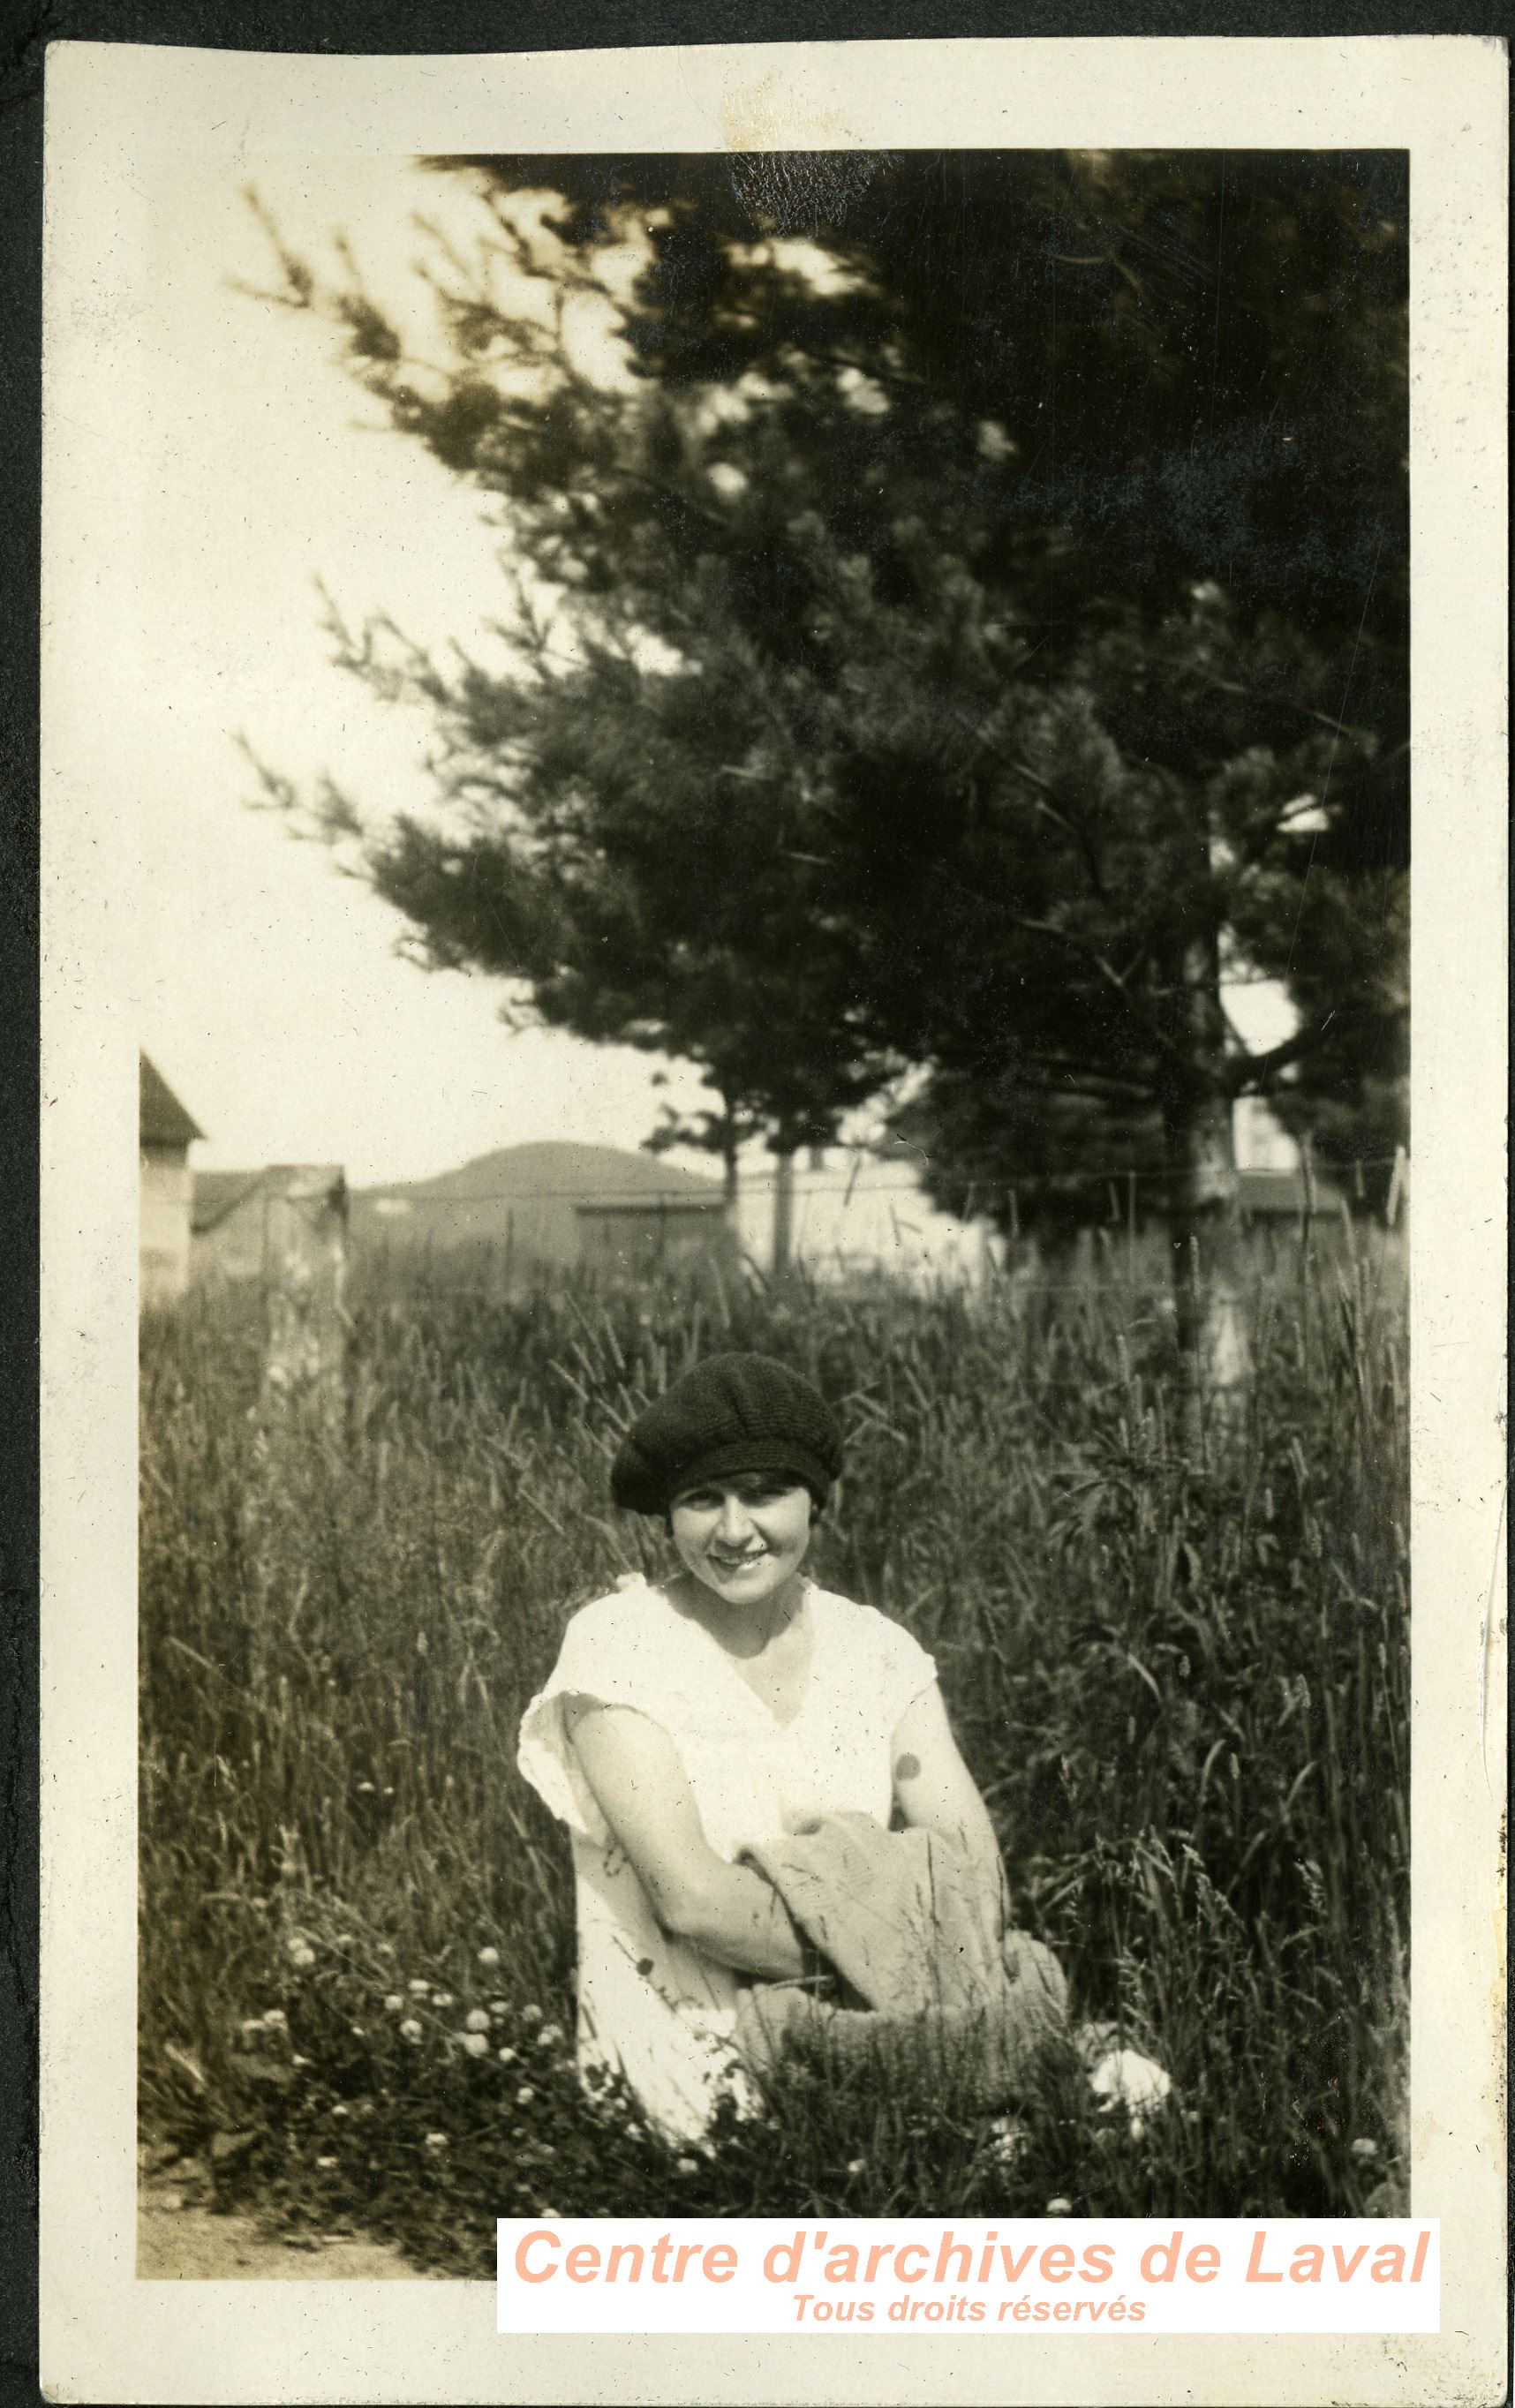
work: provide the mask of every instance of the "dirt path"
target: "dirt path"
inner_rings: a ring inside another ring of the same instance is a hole
[[[137,2275],[139,2280],[362,2281],[440,2279],[404,2256],[394,2243],[345,2233],[296,2242],[267,2235],[244,2213],[215,2214],[204,2203],[204,2181],[192,2162],[141,2182],[138,2194]]]

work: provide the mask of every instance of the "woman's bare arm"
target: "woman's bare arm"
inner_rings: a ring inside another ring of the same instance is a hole
[[[791,1920],[776,1892],[763,1877],[747,1867],[727,1863],[710,1845],[678,1751],[670,1736],[651,1719],[629,1708],[602,1705],[589,1698],[568,1701],[568,1729],[582,1769],[608,1825],[644,1886],[662,1928],[735,1970],[770,1978],[790,1978],[804,1971],[804,1956]]]
[[[975,1784],[958,1749],[949,1726],[939,1687],[934,1683],[912,1702],[894,1728],[891,1761],[894,1794],[906,1822],[955,1839],[964,1849],[980,1877],[986,1896],[999,1895],[1002,1918],[1008,1921],[1009,1897],[994,1827]]]

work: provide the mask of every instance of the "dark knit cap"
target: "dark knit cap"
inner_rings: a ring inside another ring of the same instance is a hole
[[[615,1504],[642,1514],[662,1516],[679,1490],[744,1470],[788,1474],[821,1504],[842,1467],[843,1444],[840,1426],[823,1397],[809,1381],[775,1360],[756,1354],[729,1354],[707,1357],[641,1414],[627,1435],[612,1466],[612,1493]]]

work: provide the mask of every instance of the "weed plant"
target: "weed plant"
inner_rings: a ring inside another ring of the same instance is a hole
[[[387,2231],[449,2272],[488,2274],[498,2214],[1348,2214],[1404,2205],[1408,1837],[1406,1392],[1402,1304],[1394,1273],[1353,1254],[1261,1272],[1249,1293],[1257,1374],[1245,1426],[1204,1463],[1183,1450],[1170,1321],[1160,1301],[1093,1281],[1048,1294],[1006,1283],[980,1295],[755,1288],[728,1296],[565,1282],[529,1296],[376,1262],[354,1283],[348,1413],[340,1430],[260,1400],[262,1312],[255,1290],[198,1293],[142,1326],[140,1567],[141,2111],[148,2132],[217,2155],[285,2223]],[[794,2068],[759,2121],[726,2127],[708,2150],[670,2153],[618,2097],[584,2095],[571,2068],[573,1922],[568,1844],[515,1769],[516,1727],[574,1605],[664,1558],[661,1533],[608,1509],[607,1461],[630,1416],[702,1353],[732,1345],[780,1354],[820,1382],[850,1428],[846,1474],[815,1541],[816,1575],[904,1622],[935,1656],[953,1724],[999,1827],[1020,1920],[1060,1954],[1080,2014],[1108,2020],[1172,2071],[1175,2097],[1139,2133],[1099,2114],[1085,2085],[1056,2066],[1014,2128],[931,2102]]]

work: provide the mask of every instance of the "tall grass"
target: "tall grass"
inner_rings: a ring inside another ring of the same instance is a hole
[[[348,1428],[339,1436],[261,1413],[259,1301],[246,1290],[199,1296],[143,1324],[141,1461],[141,2099],[146,2123],[186,2143],[249,2133],[250,2177],[289,2215],[366,2221],[455,2269],[487,2270],[498,2213],[1041,2213],[1051,2197],[1108,2213],[1346,2214],[1396,2202],[1403,2147],[1408,1767],[1406,1418],[1401,1302],[1382,1268],[1350,1257],[1254,1283],[1256,1383],[1246,1431],[1207,1466],[1182,1450],[1167,1319],[1129,1291],[716,1295],[568,1285],[523,1298],[390,1269],[357,1283]],[[935,1655],[953,1723],[999,1827],[1021,1919],[1059,1951],[1082,2014],[1119,2022],[1173,2071],[1178,2102],[1137,2139],[1111,2131],[1071,2083],[1050,2083],[1013,2139],[952,2108],[817,2085],[797,2071],[764,2121],[674,2161],[628,2117],[584,2100],[556,2034],[572,2028],[573,1912],[566,1842],[514,1770],[515,1728],[574,1604],[662,1558],[661,1535],[606,1508],[606,1463],[628,1419],[702,1352],[734,1344],[781,1354],[819,1381],[850,1426],[847,1474],[816,1539],[817,1576],[903,1621]]]

